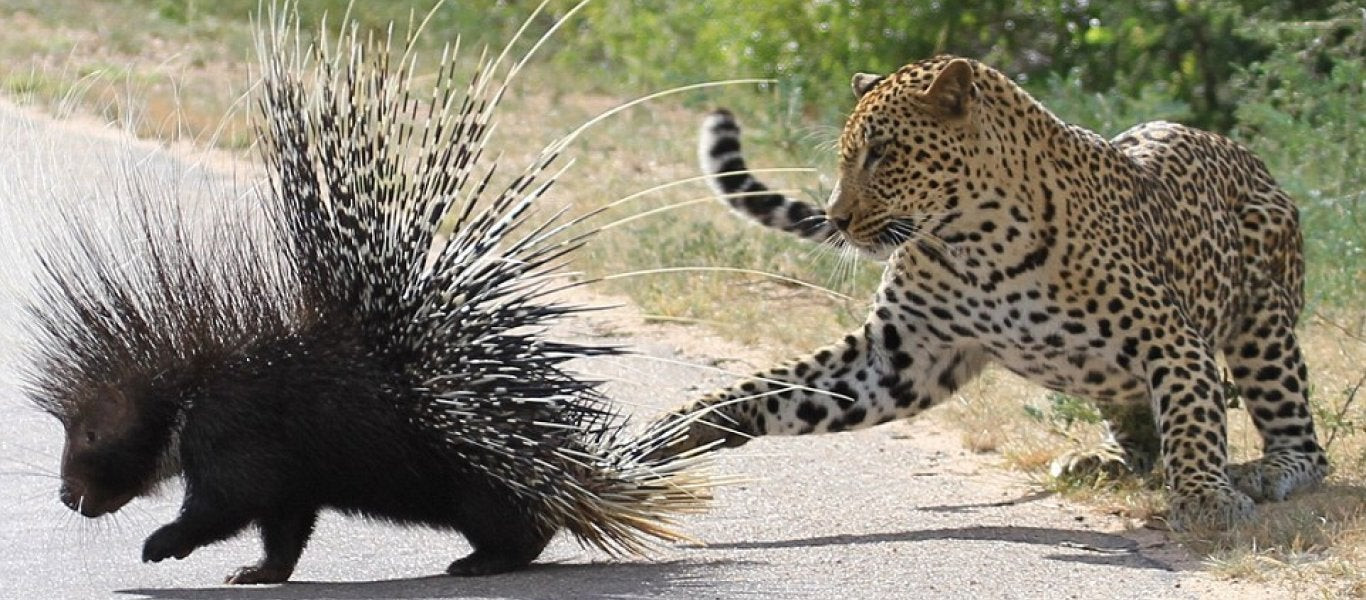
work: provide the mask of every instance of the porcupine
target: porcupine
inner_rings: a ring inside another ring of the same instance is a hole
[[[365,42],[355,24],[311,46],[301,41],[296,16],[270,17],[257,36],[261,67],[258,137],[268,182],[259,192],[265,234],[244,221],[197,233],[178,204],[134,182],[125,183],[123,228],[70,232],[71,244],[38,244],[40,291],[30,306],[32,363],[25,376],[29,398],[64,424],[60,500],[88,518],[113,512],[175,474],[186,484],[179,516],[146,538],[143,561],[180,558],[255,524],[261,531],[265,558],[228,576],[228,583],[277,583],[289,579],[322,509],[460,531],[474,550],[448,567],[452,575],[494,574],[530,564],[560,528],[607,552],[642,552],[651,541],[679,539],[672,517],[704,505],[708,483],[696,457],[645,458],[685,430],[633,436],[594,382],[578,379],[565,362],[621,350],[550,340],[547,324],[588,308],[556,300],[566,258],[588,238],[560,213],[532,223],[533,206],[556,178],[549,169],[562,146],[554,144],[505,187],[494,186],[487,150],[491,120],[510,78],[494,83],[501,59],[482,59],[466,90],[457,91],[455,58],[444,54],[430,96],[416,95],[411,35],[399,54],[386,42]],[[108,249],[140,248],[131,260]]]

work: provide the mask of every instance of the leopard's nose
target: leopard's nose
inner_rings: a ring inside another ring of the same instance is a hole
[[[851,217],[831,217],[831,221],[838,230],[843,231],[847,231],[851,221]]]

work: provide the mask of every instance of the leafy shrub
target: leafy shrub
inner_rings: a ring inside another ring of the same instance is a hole
[[[1309,272],[1310,303],[1361,307],[1354,300],[1366,286],[1366,193],[1366,84],[1366,17],[1357,6],[1338,5],[1331,18],[1315,21],[1259,24],[1254,33],[1277,45],[1278,51],[1242,72],[1233,84],[1243,91],[1234,133],[1261,156],[1301,205]]]
[[[982,2],[868,2],[864,0],[772,0],[765,2],[618,0],[590,4],[575,25],[585,52],[565,58],[576,65],[596,64],[639,85],[655,87],[700,79],[758,76],[779,78],[782,89],[807,116],[835,117],[849,106],[847,83],[853,71],[888,72],[907,62],[945,51],[978,58],[1018,76],[1023,83],[1047,82],[1056,77],[1072,78],[1088,92],[1111,92],[1138,98],[1147,90],[1160,89],[1172,100],[1190,107],[1188,117],[1194,125],[1221,130],[1229,129],[1239,94],[1227,85],[1239,68],[1265,57],[1274,45],[1251,35],[1238,24],[1252,20],[1322,18],[1330,2],[1269,0],[1232,1],[1146,0],[1125,3],[989,0]]]

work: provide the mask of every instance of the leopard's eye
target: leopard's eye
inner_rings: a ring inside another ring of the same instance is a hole
[[[889,146],[889,140],[878,140],[869,142],[865,155],[863,169],[871,169],[884,157]]]

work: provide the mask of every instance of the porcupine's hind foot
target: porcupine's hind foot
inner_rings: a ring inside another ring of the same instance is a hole
[[[509,520],[499,524],[504,527],[501,536],[491,539],[478,535],[482,532],[466,532],[466,536],[474,548],[472,553],[451,563],[446,570],[449,575],[463,577],[494,575],[520,569],[531,563],[543,550],[555,532],[542,533],[534,526],[515,527]]]
[[[450,575],[460,577],[468,577],[494,575],[520,569],[531,563],[540,551],[530,555],[505,554],[501,552],[485,550],[476,550],[470,554],[451,563],[448,567],[446,572]]]
[[[473,498],[472,506],[481,517],[477,522],[463,524],[462,531],[473,548],[470,554],[451,563],[447,569],[449,575],[461,577],[494,575],[520,569],[531,563],[543,550],[555,533],[554,528],[543,527],[524,512],[506,504],[498,504],[498,500],[493,498]]]

